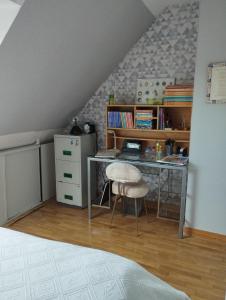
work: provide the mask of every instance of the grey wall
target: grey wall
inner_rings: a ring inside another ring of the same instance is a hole
[[[190,153],[190,159],[191,165],[188,190],[188,201],[186,217],[188,226],[203,230],[214,232],[226,235],[226,134],[226,105],[213,105],[205,103],[207,72],[207,67],[210,62],[226,61],[226,0],[201,0],[197,59],[195,79],[195,89],[193,109],[191,142]]]
[[[10,133],[61,127],[67,124],[69,118],[82,108],[92,94],[134,43],[152,22],[153,17],[141,1],[133,0],[48,0],[29,0],[23,5],[0,50],[0,135]]]

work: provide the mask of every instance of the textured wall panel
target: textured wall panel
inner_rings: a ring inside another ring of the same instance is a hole
[[[173,5],[168,7],[159,15],[154,23],[150,28],[139,40],[129,52],[124,59],[100,87],[78,115],[80,121],[90,121],[96,124],[98,135],[98,145],[100,148],[105,146],[105,135],[104,131],[105,125],[105,107],[109,93],[116,90],[116,97],[120,103],[123,100],[129,103],[133,103],[135,99],[137,80],[139,78],[146,78],[173,77],[180,81],[183,80],[193,81],[195,69],[196,49],[196,45],[198,32],[199,4],[197,1],[190,1],[186,3]],[[178,198],[180,191],[180,177],[178,172],[173,172],[168,180],[167,170],[161,174],[162,191],[163,190],[162,199],[166,201],[169,194],[168,200],[173,203],[178,202]],[[150,175],[145,177],[147,181],[151,182],[151,190],[148,198],[153,200],[157,200],[158,178],[155,170],[149,170]]]

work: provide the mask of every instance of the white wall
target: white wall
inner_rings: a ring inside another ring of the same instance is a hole
[[[46,130],[38,131],[20,132],[22,133],[11,134],[0,136],[0,151],[2,150],[29,145],[36,143],[43,143],[48,142],[53,140],[54,133],[55,134],[59,134],[63,132],[63,129],[50,129]]]
[[[9,33],[1,46],[0,57],[0,135],[12,133],[63,127],[84,105],[97,88],[141,35],[151,24],[153,17],[140,0],[50,0],[46,1],[40,0],[29,0],[24,3]]]
[[[195,79],[195,86],[192,125],[190,156],[191,166],[188,185],[188,197],[186,217],[187,225],[190,227],[226,235],[226,104],[218,105],[205,104],[206,89],[207,67],[210,62],[226,61],[226,0],[200,0],[200,16],[197,61]]]
[[[13,22],[17,15],[20,9],[20,7],[18,4],[14,3],[9,0],[0,0],[0,46]]]

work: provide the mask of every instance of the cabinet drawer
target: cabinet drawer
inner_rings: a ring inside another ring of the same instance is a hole
[[[59,181],[76,184],[80,186],[81,184],[81,164],[78,162],[72,162],[68,161],[56,160],[56,180]]]
[[[80,161],[81,157],[81,152],[80,147],[81,142],[79,137],[55,137],[55,143],[54,141],[55,147],[55,155],[56,159],[72,161]]]
[[[57,182],[56,186],[57,194],[57,201],[60,202],[72,205],[80,206],[80,207],[82,206],[81,195],[81,191],[80,187],[76,186],[77,185],[61,182]]]

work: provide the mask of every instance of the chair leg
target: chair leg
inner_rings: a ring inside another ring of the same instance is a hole
[[[147,223],[149,221],[148,214],[148,210],[147,203],[145,199],[143,199],[144,203],[144,206],[147,219]]]
[[[111,219],[111,226],[112,224],[114,215],[116,206],[118,202],[121,197],[122,196],[117,195],[115,199],[115,201],[113,207]]]
[[[125,199],[122,198],[122,216],[125,216],[126,215],[125,210]]]
[[[138,217],[137,204],[137,200],[135,197],[135,210],[136,222],[136,226],[137,236],[138,234]]]

